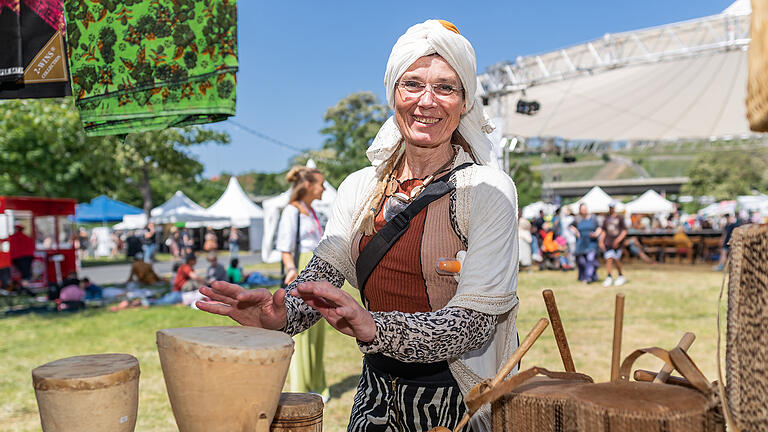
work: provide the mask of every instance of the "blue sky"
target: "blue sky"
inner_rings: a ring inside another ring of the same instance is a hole
[[[324,138],[318,131],[325,126],[322,118],[326,109],[348,94],[360,91],[372,91],[384,100],[383,76],[387,59],[394,41],[411,25],[432,18],[446,19],[454,23],[475,48],[479,73],[495,63],[525,55],[544,52],[597,38],[607,33],[627,31],[716,14],[732,4],[730,0],[560,1],[517,1],[471,2],[467,1],[409,2],[394,0],[383,2],[353,1],[273,1],[239,0],[239,60],[237,114],[231,120],[296,148],[305,149],[320,148]],[[225,147],[210,145],[196,147],[193,151],[205,167],[205,176],[210,177],[225,172],[237,174],[248,171],[273,172],[285,170],[297,152],[246,133],[228,121],[211,127],[228,131],[233,143]]]

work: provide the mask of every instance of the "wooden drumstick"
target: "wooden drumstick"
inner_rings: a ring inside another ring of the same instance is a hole
[[[546,318],[541,318],[515,351],[501,368],[489,385],[490,388],[495,387],[499,382],[503,381],[520,361],[549,324]],[[468,422],[470,418],[470,414],[466,413],[462,418],[454,430],[456,432],[460,431]],[[434,428],[429,432],[436,432],[443,431],[446,429],[440,429]]]
[[[666,362],[660,371],[653,380],[654,383],[665,383],[669,377],[674,368],[674,366]],[[695,334],[690,332],[686,332],[682,337],[677,345],[677,347],[681,348],[687,351],[695,340]]]
[[[549,289],[545,289],[542,293],[548,313],[555,337],[556,342],[559,350],[564,367],[567,372],[576,372],[575,366],[572,358],[567,339],[556,303],[553,291]]]
[[[614,382],[619,380],[619,372],[623,324],[624,308],[624,303],[625,297],[623,293],[616,293],[614,324],[613,343],[612,359],[611,362],[611,381]]]
[[[517,349],[502,367],[491,382],[489,387],[493,387],[500,382],[505,379],[531,347],[534,343],[547,327],[549,323],[546,318],[541,318],[525,338]]]

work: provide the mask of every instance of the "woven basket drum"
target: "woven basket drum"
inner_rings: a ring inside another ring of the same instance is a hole
[[[768,3],[764,0],[752,0],[751,26],[750,30],[751,40],[749,45],[747,99],[747,117],[752,130],[758,132],[768,132]]]
[[[591,383],[591,379],[585,375],[579,374],[562,373],[570,376],[559,379],[543,376],[535,376],[492,404],[492,431],[497,432],[563,432],[568,431],[567,426],[575,424],[573,416],[573,410],[568,407],[569,393],[575,389]]]
[[[137,358],[127,354],[98,354],[63,358],[33,369],[32,375],[43,432],[133,432],[136,423],[138,403],[139,365]],[[3,431],[8,429],[0,426]]]
[[[733,415],[733,419],[742,431],[768,431],[768,225],[747,225],[735,229],[731,241],[731,253],[729,269],[726,362],[726,398]]]
[[[578,432],[720,432],[725,430],[722,418],[715,410],[717,403],[715,399],[707,396],[698,391],[678,386],[641,382],[618,381],[577,387],[570,394],[575,424],[566,426],[564,430]]]
[[[322,432],[322,421],[324,405],[321,396],[315,394],[299,393],[281,393],[280,400],[275,415],[270,428],[270,432]]]

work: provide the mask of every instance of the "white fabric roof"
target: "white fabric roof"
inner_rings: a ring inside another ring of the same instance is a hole
[[[609,204],[613,202],[617,205],[615,208],[617,212],[622,212],[624,209],[624,204],[613,199],[599,187],[595,186],[586,194],[575,203],[571,204],[570,208],[574,214],[578,214],[580,203],[585,203],[589,213],[607,213],[608,211]]]
[[[132,230],[141,229],[145,227],[147,223],[147,219],[145,213],[129,215],[124,215],[121,222],[113,226],[113,230]]]
[[[264,214],[263,210],[251,200],[243,190],[236,177],[230,178],[227,188],[217,201],[207,209],[208,213],[214,216],[230,219],[233,226],[240,228],[247,227],[251,225],[253,219],[262,219]]]
[[[625,205],[625,210],[627,214],[671,214],[675,209],[675,204],[666,199],[653,190],[648,190],[641,195],[641,196]]]
[[[556,206],[552,204],[543,202],[544,201],[539,201],[530,204],[522,208],[521,215],[523,218],[531,220],[539,216],[539,211],[543,210],[545,214],[552,214],[556,210]]]
[[[747,56],[745,51],[738,50],[668,61],[634,65],[527,88],[523,97],[519,91],[502,96],[507,114],[504,118],[505,134],[529,137],[560,137],[571,140],[617,141],[622,140],[672,140],[701,137],[717,137],[751,135],[746,117]],[[538,113],[529,116],[515,113],[515,105],[520,98],[538,101],[541,107]]]
[[[177,191],[169,200],[157,207],[151,210],[150,221],[158,223],[193,222],[197,221],[213,221],[221,218],[210,214],[204,208],[193,201],[189,198],[181,191]]]
[[[752,10],[750,0],[737,0],[722,12],[725,14],[734,15],[739,15],[750,14]]]

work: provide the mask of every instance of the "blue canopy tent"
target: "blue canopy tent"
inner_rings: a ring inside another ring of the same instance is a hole
[[[75,211],[75,222],[100,222],[104,223],[109,222],[121,221],[124,215],[131,214],[138,214],[143,213],[142,209],[130,205],[103,195],[95,198],[88,203],[77,204]]]

